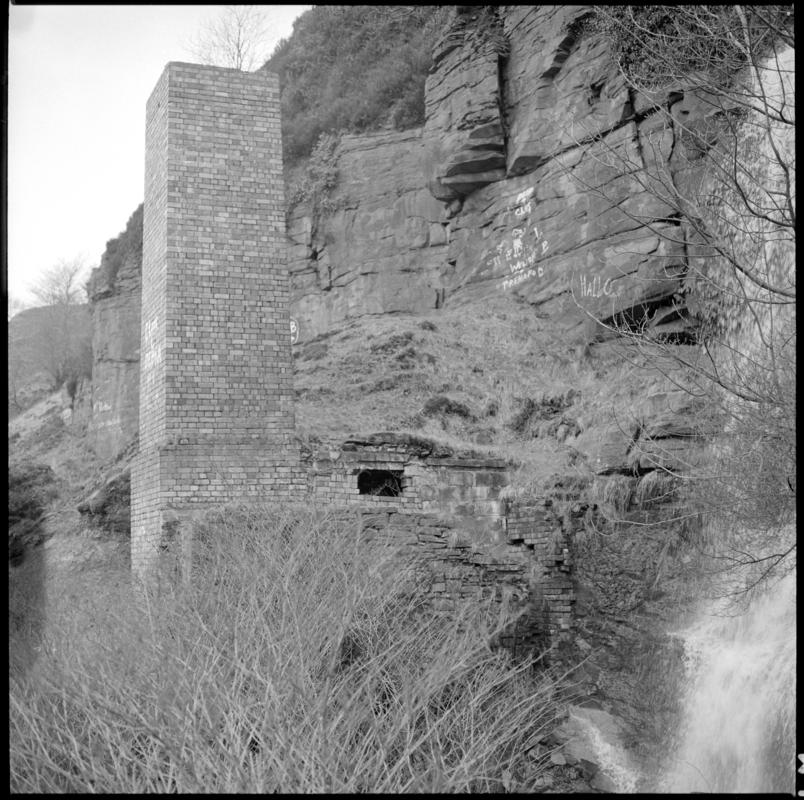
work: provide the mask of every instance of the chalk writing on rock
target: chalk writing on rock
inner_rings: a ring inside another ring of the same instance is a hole
[[[537,265],[537,261],[547,253],[549,246],[537,225],[529,225],[527,219],[533,209],[535,188],[531,187],[518,193],[506,207],[506,212],[513,212],[516,224],[497,246],[491,260],[492,271],[508,273],[499,285],[503,291],[518,285],[530,278],[537,277],[541,278],[544,274],[544,268]]]
[[[612,279],[610,278],[604,281],[600,275],[594,275],[590,281],[585,275],[580,275],[581,297],[593,297],[598,298],[602,296],[613,296],[617,293],[612,289]]]
[[[525,280],[536,275],[538,273],[532,269],[530,269],[519,272],[511,278],[505,279],[502,282],[502,287],[504,290],[520,284]],[[539,267],[539,274],[541,275],[543,271]]]

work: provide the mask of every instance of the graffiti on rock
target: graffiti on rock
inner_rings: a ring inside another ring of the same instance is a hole
[[[595,275],[590,280],[584,275],[580,275],[581,297],[593,297],[598,298],[602,296],[613,296],[617,294],[612,287],[612,279],[609,278],[604,281],[600,275]]]
[[[537,225],[530,225],[528,219],[533,207],[533,198],[535,189],[531,187],[519,193],[507,207],[507,212],[513,212],[516,224],[497,246],[491,260],[491,268],[496,273],[507,273],[500,283],[501,290],[506,290],[518,285],[530,278],[544,276],[544,268],[536,264],[549,251],[549,245]]]

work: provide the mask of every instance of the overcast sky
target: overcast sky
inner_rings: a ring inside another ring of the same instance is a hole
[[[63,259],[85,258],[88,266],[98,265],[107,240],[119,234],[143,197],[145,103],[168,61],[193,61],[186,45],[205,20],[217,16],[223,6],[168,6],[146,5],[108,6],[9,6],[8,147],[8,249],[7,284],[9,295],[27,303],[33,301],[27,290],[41,272]],[[267,43],[266,59],[279,39],[291,33],[293,20],[309,6],[272,5],[262,7],[271,24],[271,38]]]

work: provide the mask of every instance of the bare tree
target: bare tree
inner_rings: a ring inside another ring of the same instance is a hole
[[[86,296],[82,280],[88,273],[83,257],[77,257],[71,260],[63,259],[42,274],[38,280],[29,289],[34,296],[43,306],[67,306],[85,302]]]
[[[673,382],[705,400],[709,418],[701,427],[719,429],[705,464],[688,467],[686,497],[725,534],[713,537],[708,555],[732,575],[739,566],[743,589],[795,568],[795,498],[796,476],[795,413],[795,107],[793,6],[705,6],[595,7],[596,22],[612,35],[639,124],[630,146],[610,145],[602,135],[581,136],[578,143],[592,145],[603,169],[629,175],[652,200],[649,214],[608,194],[610,186],[585,184],[633,221],[657,234],[668,245],[663,277],[675,282],[676,292],[668,307],[638,299],[632,307],[613,307],[609,315],[593,311],[597,323],[636,346],[646,362],[660,367]],[[656,324],[657,316],[680,323],[668,328]]]
[[[81,306],[86,300],[86,293],[83,281],[89,272],[82,257],[69,260],[62,260],[45,272],[29,290],[44,306],[38,310],[40,319],[34,340],[26,344],[33,362],[41,366],[49,375],[55,389],[67,382],[72,393],[79,378],[91,375],[91,329],[87,309]]]
[[[267,57],[268,38],[269,30],[266,16],[261,6],[247,5],[228,5],[219,17],[205,21],[200,30],[190,41],[187,47],[193,57],[201,63],[238,69],[244,71],[250,71],[260,66]]]

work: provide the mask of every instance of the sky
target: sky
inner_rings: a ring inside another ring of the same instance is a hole
[[[8,256],[6,289],[10,297],[27,305],[36,304],[28,289],[44,271],[63,260],[84,259],[88,269],[99,264],[106,242],[120,234],[144,195],[145,103],[168,61],[195,61],[187,47],[205,21],[220,15],[223,5],[67,5],[9,6],[8,117]],[[278,40],[291,34],[293,20],[310,6],[270,5],[262,7],[271,27],[264,57],[268,58]]]

